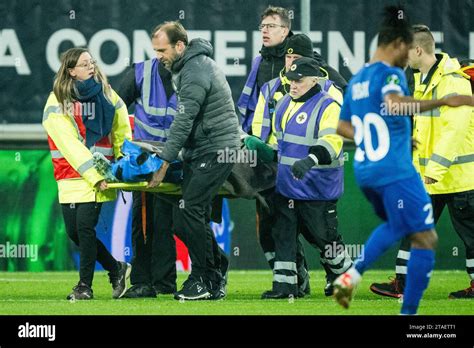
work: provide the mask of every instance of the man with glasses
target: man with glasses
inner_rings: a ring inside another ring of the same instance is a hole
[[[244,132],[251,134],[253,118],[261,87],[267,82],[279,76],[280,72],[285,68],[285,47],[287,43],[287,39],[293,35],[291,28],[291,20],[289,11],[286,8],[270,6],[264,10],[261,16],[261,23],[258,27],[262,35],[262,40],[263,44],[259,55],[253,59],[251,70],[237,104],[241,117],[242,128]],[[334,69],[327,65],[327,64],[317,52],[314,52],[314,58],[321,67],[328,71],[329,77],[339,88],[344,89],[347,83],[343,77]]]
[[[292,35],[291,28],[291,20],[287,9],[280,7],[275,7],[269,6],[261,16],[261,22],[259,29],[262,35],[263,44],[259,55],[252,61],[252,67],[244,88],[237,104],[242,118],[242,129],[247,133],[251,132],[251,127],[260,89],[265,83],[272,79],[277,77],[285,65],[285,48],[287,37]]]
[[[266,132],[261,132],[262,126],[262,108],[257,107],[261,90],[264,85],[275,79],[277,80],[285,73],[285,58],[287,54],[287,48],[295,49],[293,44],[302,41],[299,45],[304,46],[305,55],[314,57],[319,66],[323,67],[328,73],[328,78],[343,90],[347,83],[337,71],[328,66],[318,53],[313,52],[312,44],[309,38],[301,40],[301,35],[293,42],[292,47],[287,47],[290,39],[294,36],[291,30],[291,21],[289,12],[286,8],[269,6],[262,14],[259,29],[262,34],[262,48],[259,55],[253,61],[251,70],[242,93],[237,104],[241,116],[242,130],[250,135],[258,128],[255,135],[265,141],[267,137],[262,134],[268,134],[269,126]],[[270,213],[257,201],[257,233],[267,261],[272,269],[274,260],[274,244],[271,235],[272,227],[275,220],[271,211],[274,187],[261,193],[270,207]],[[298,242],[298,281],[300,285],[299,297],[301,297],[310,293],[308,272],[302,244]],[[255,113],[259,108],[257,115],[254,119]],[[329,288],[327,294],[333,291]],[[291,56],[297,52],[291,52]]]

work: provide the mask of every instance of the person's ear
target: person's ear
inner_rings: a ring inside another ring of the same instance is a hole
[[[184,51],[185,47],[184,42],[179,40],[178,42],[177,40],[176,46],[178,49],[178,53],[182,53]]]
[[[423,49],[419,46],[416,47],[416,52],[417,56],[421,56],[423,53]]]
[[[69,75],[73,78],[75,78],[77,75],[75,71],[75,69],[70,69],[70,68],[68,69]]]

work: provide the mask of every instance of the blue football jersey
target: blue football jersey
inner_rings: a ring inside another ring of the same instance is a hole
[[[411,123],[408,115],[390,115],[388,108],[384,101],[385,95],[392,93],[403,95],[410,95],[404,72],[401,68],[394,67],[382,62],[378,62],[371,64],[367,64],[351,79],[347,88],[340,116],[341,120],[350,121],[354,127],[355,132],[354,139],[357,147],[355,152],[354,163],[355,176],[360,187],[373,187],[382,186],[414,175],[416,171],[412,163],[411,146]]]

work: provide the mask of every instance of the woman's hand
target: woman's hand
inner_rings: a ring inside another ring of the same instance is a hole
[[[103,181],[100,181],[95,185],[96,189],[100,191],[104,191],[108,189],[107,182],[105,180],[101,180]]]

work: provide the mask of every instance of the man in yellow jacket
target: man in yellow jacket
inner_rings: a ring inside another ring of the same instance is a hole
[[[443,107],[414,115],[414,141],[416,145],[413,154],[414,166],[422,177],[433,204],[433,218],[437,223],[444,209],[447,204],[453,227],[466,246],[466,269],[471,281],[469,288],[449,293],[449,298],[474,298],[474,108],[467,106],[456,108],[444,106]],[[409,66],[420,71],[414,74],[415,81],[414,98],[420,100],[440,99],[452,95],[472,95],[471,85],[465,74],[460,71],[461,67],[457,59],[451,58],[445,53],[435,54],[435,43],[429,28],[423,25],[415,25],[414,47],[409,51]],[[410,256],[409,249],[409,242],[403,241],[396,261],[396,279],[390,283],[372,284],[370,289],[377,294],[399,298],[403,293],[407,263]]]

